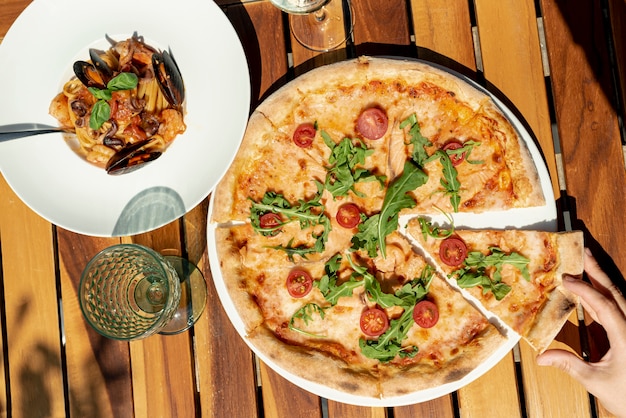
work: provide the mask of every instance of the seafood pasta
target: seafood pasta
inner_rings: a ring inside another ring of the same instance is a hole
[[[186,130],[183,111],[184,89],[182,77],[171,55],[166,51],[160,52],[144,42],[143,38],[134,34],[131,38],[117,42],[110,40],[111,47],[105,51],[89,49],[90,61],[76,61],[73,66],[75,76],[64,84],[63,89],[51,102],[50,114],[57,119],[62,127],[73,129],[76,135],[75,151],[89,162],[106,169],[109,174],[122,174],[158,157],[177,136]]]
[[[215,248],[211,270],[224,281],[223,296],[237,313],[240,332],[255,351],[290,373],[308,381],[354,395],[380,399],[396,397],[460,381],[494,355],[514,331],[540,352],[553,340],[576,305],[576,298],[561,285],[563,274],[582,275],[583,243],[581,231],[565,233],[523,230],[464,229],[433,223],[433,215],[465,215],[469,224],[485,225],[496,214],[512,216],[546,204],[537,169],[524,140],[490,97],[455,76],[421,62],[363,57],[314,69],[271,94],[252,114],[236,159],[214,192],[211,218]]]

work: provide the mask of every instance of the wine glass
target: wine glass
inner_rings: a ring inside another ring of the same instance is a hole
[[[80,281],[78,294],[82,313],[89,324],[100,334],[113,339],[130,341],[145,338],[156,333],[169,335],[183,332],[192,326],[202,313],[205,305],[207,290],[203,275],[195,265],[180,257],[168,255],[164,256],[147,247],[135,244],[120,244],[106,248],[91,259],[83,271]]]
[[[335,49],[345,42],[351,35],[353,27],[353,14],[350,0],[270,0],[270,2],[288,14],[291,31],[298,42],[310,50],[324,52]]]

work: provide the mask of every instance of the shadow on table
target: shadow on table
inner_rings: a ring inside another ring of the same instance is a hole
[[[124,236],[152,230],[165,224],[185,214],[185,207],[181,197],[176,191],[167,187],[159,186],[144,190],[132,198],[126,205],[119,216],[111,236]]]

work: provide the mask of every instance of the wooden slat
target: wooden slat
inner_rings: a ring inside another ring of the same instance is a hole
[[[615,51],[615,56],[617,67],[617,72],[620,82],[618,88],[621,94],[622,111],[621,116],[626,120],[626,38],[626,2],[623,0],[610,0],[609,5],[610,19],[614,45]],[[622,139],[626,141],[626,137]]]
[[[536,137],[545,157],[556,197],[559,192],[545,81],[542,69],[540,43],[534,6],[534,2],[521,2],[514,0],[508,0],[500,2],[476,1],[476,16],[482,53],[485,79],[499,90],[521,114]],[[521,358],[524,373],[527,413],[532,417],[561,414],[565,416],[579,416],[580,411],[586,407],[584,400],[585,392],[581,385],[551,368],[539,368],[534,361],[535,354],[522,343]],[[561,396],[556,397],[549,392],[555,388],[548,383],[556,381],[560,382]],[[571,344],[575,347],[578,343],[577,337]],[[579,400],[583,403],[570,402],[569,399]]]
[[[263,404],[264,416],[267,418],[280,418],[284,417],[297,418],[311,418],[322,417],[322,411],[319,397],[296,386],[283,378],[266,365],[261,362],[260,371],[260,375],[262,384]]]
[[[423,59],[432,61],[462,72],[467,73],[459,65],[471,71],[476,71],[476,65],[469,7],[468,2],[464,0],[458,0],[442,2],[437,0],[411,0],[412,20],[415,36],[415,42],[418,48],[418,56]]]
[[[119,238],[94,238],[57,228],[59,265],[63,306],[63,314],[65,334],[70,337],[66,339],[66,358],[67,376],[69,391],[70,413],[75,416],[93,416],[97,415],[102,417],[133,416],[132,386],[130,368],[130,357],[128,344],[103,337],[90,327],[84,319],[79,305],[77,292],[82,271],[90,259],[105,248],[119,243]]]
[[[14,417],[65,416],[65,409],[60,336],[52,228],[51,224],[30,210],[12,191],[2,176],[0,176],[0,239],[2,246],[3,295],[6,313],[6,322],[10,407],[9,415]]]
[[[416,56],[416,50],[410,46],[409,18],[406,0],[387,0],[383,2],[376,0],[352,1],[355,16],[354,39],[357,55],[392,55],[412,57]],[[379,22],[388,22],[382,26]]]
[[[478,416],[482,418],[487,418],[491,417],[495,418],[504,417],[510,418],[521,417],[522,406],[521,407],[517,389],[513,357],[512,353],[506,356],[492,369],[475,381],[462,388],[458,392],[459,406],[462,417],[471,417]],[[494,408],[493,388],[497,386],[497,408]]]
[[[394,418],[401,418],[428,417],[431,418],[452,418],[456,416],[453,406],[452,400],[450,396],[443,396],[430,401],[416,404],[394,408]]]
[[[626,244],[621,238],[626,232],[626,213],[623,209],[626,202],[626,178],[614,97],[604,33],[600,4],[596,2],[573,1],[566,4],[549,0],[543,0],[542,5],[546,30],[546,40],[550,62],[556,112],[556,118],[561,145],[564,169],[573,227],[585,231],[586,245],[590,247],[605,270],[623,286],[624,277],[622,272],[626,271]],[[589,326],[592,361],[598,359],[602,343],[595,338],[603,338],[603,334],[594,332],[598,327]],[[600,160],[603,164],[593,164],[593,175],[587,174],[590,162]],[[611,416],[599,405],[598,417]]]
[[[386,409],[379,407],[363,407],[335,402],[328,402],[328,414],[329,418],[386,418]]]
[[[225,7],[225,13],[233,25],[242,43],[247,60],[251,79],[251,109],[255,108],[264,97],[286,82],[286,77],[288,66],[286,45],[283,34],[284,30],[282,16],[282,12],[267,1],[254,2],[243,5],[236,5]]]
[[[194,362],[192,358],[192,346],[189,333],[185,332],[180,334],[171,336],[155,335],[148,338],[130,343],[131,361],[135,407],[135,413],[137,417],[149,417],[156,416],[167,417],[194,416],[197,407],[196,398]],[[154,231],[129,238],[122,238],[123,242],[132,242],[146,246],[164,254],[182,255],[179,221],[175,221]]]
[[[221,416],[256,418],[258,413],[253,355],[231,324],[219,301],[213,282],[206,251],[207,243],[206,227],[208,204],[206,199],[184,217],[187,256],[190,261],[197,264],[203,273],[207,282],[208,293],[205,311],[193,328],[195,343],[195,361],[198,374],[198,382],[201,410],[201,416],[207,418]]]

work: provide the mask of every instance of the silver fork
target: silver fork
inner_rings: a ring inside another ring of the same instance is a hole
[[[35,135],[64,132],[73,133],[73,130],[66,129],[48,125],[35,123],[21,123],[17,124],[0,125],[0,142],[2,142],[16,139]]]

